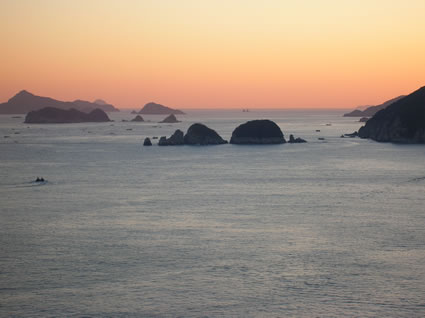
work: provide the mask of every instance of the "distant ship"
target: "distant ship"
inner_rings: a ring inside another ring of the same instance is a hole
[[[249,112],[249,109],[242,109],[242,112]]]

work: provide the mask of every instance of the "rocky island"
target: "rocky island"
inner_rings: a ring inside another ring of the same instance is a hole
[[[107,114],[103,110],[99,109],[92,110],[91,112],[87,113],[74,109],[65,110],[52,107],[47,107],[39,110],[32,111],[27,114],[24,122],[29,124],[34,123],[40,124],[59,123],[70,123],[93,122],[109,122],[110,120]]]
[[[214,145],[225,144],[228,142],[222,138],[216,131],[204,125],[199,123],[194,123],[196,124],[191,125],[187,131],[186,135],[184,137],[184,143],[187,145]]]
[[[144,122],[144,120],[142,116],[138,115],[130,121],[135,122]]]
[[[182,130],[177,129],[171,137],[167,138],[164,136],[161,137],[158,143],[159,147],[160,146],[184,145],[184,134]]]
[[[177,123],[181,121],[177,120],[176,116],[173,114],[171,114],[164,119],[165,120],[160,121],[160,123]]]
[[[366,123],[358,132],[359,137],[364,138],[369,138],[381,142],[412,143],[425,143],[425,86],[409,95],[393,103],[386,108],[381,110],[370,119]]]
[[[143,108],[137,113],[142,114],[149,114],[153,115],[158,114],[158,115],[175,114],[186,114],[180,110],[171,108],[163,105],[152,102],[145,104]]]
[[[151,142],[150,138],[146,137],[144,140],[143,145],[146,146],[152,146],[152,142]]]
[[[93,103],[88,101],[80,100],[76,100],[72,102],[67,102],[56,100],[51,98],[34,95],[24,90],[22,90],[6,102],[0,104],[0,114],[25,114],[31,111],[41,109],[46,107],[50,107],[67,110],[72,108],[80,111],[89,112],[95,109],[100,109],[106,112],[116,112],[120,111],[112,105],[106,103],[102,100],[97,100]]]
[[[240,125],[233,131],[232,136],[230,142],[232,144],[278,144],[287,143],[282,132],[278,125],[274,122],[270,120],[252,120]]]
[[[288,144],[289,143],[306,143],[307,141],[299,137],[295,138],[294,135],[291,134],[289,138]]]
[[[159,146],[180,145],[214,145],[225,144],[228,142],[221,137],[220,137],[217,132],[200,123],[196,123],[191,125],[187,131],[185,136],[181,130],[177,129],[171,137],[167,138],[164,136],[161,137],[158,143]]]

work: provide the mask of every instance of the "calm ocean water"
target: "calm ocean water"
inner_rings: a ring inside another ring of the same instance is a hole
[[[0,316],[9,317],[325,317],[425,317],[425,145],[396,145],[338,136],[357,130],[361,124],[354,119],[341,117],[343,111],[193,111],[181,118],[183,122],[171,125],[155,123],[164,116],[144,116],[149,122],[142,123],[120,122],[135,117],[127,112],[111,115],[115,123],[46,125],[25,125],[23,119],[0,115]],[[205,123],[228,140],[237,125],[253,118],[268,118],[277,122],[287,138],[292,133],[307,140],[306,144],[259,146],[220,145],[211,146],[141,147],[144,137],[170,135],[177,127],[185,131],[193,121]],[[42,185],[31,182],[39,175],[49,181]]]

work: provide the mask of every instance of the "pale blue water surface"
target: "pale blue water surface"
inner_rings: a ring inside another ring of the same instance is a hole
[[[29,125],[9,115],[0,115],[0,316],[9,317],[385,317],[425,317],[425,145],[399,145],[352,138],[340,138],[341,134],[357,130],[361,124],[354,119],[341,117],[343,111],[208,111],[192,110],[177,124],[157,124],[163,116],[145,116],[146,123],[120,122],[135,117],[127,112],[109,114],[116,122],[95,124]],[[234,145],[157,147],[142,147],[144,137],[169,135],[177,128],[185,131],[192,122],[204,122],[227,140],[237,125],[254,118],[269,118],[277,122],[287,138],[292,133],[307,140],[306,144],[259,146],[242,146]],[[48,179],[44,185],[31,182],[38,176]]]

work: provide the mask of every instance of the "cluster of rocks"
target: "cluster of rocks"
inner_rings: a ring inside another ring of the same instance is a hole
[[[296,138],[291,134],[288,142],[291,143],[306,143],[307,141],[303,139],[298,137],[299,138]]]
[[[159,122],[162,123],[178,123],[180,122],[176,117],[174,114],[170,114],[170,115],[166,117],[166,118]],[[136,115],[132,120],[131,118],[131,122],[145,122],[144,118],[142,116],[138,115]],[[128,122],[128,120],[123,119],[122,122]],[[133,111],[132,114],[136,114],[137,113]]]
[[[251,120],[239,126],[233,131],[230,143],[235,144],[281,144],[286,143],[283,133],[277,124],[269,120]],[[217,145],[229,143],[225,140],[216,132],[216,131],[200,123],[196,123],[191,125],[185,134],[179,129],[174,132],[172,136],[168,138],[164,136],[160,137],[158,144],[159,146],[182,145]],[[306,142],[304,139],[296,138],[292,135],[290,135],[289,143],[301,143]],[[147,138],[143,141],[145,146],[149,146],[152,145],[151,139]]]

